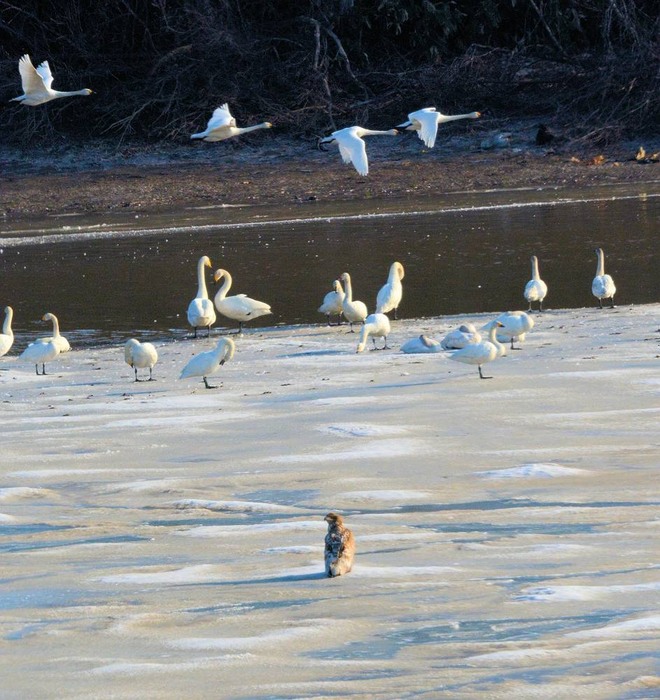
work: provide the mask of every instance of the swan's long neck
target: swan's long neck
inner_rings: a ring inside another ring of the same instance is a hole
[[[538,267],[538,260],[536,256],[533,256],[531,260],[532,268],[532,279],[535,280],[540,280],[539,268]]]
[[[490,342],[494,344],[497,348],[498,343],[496,335],[498,326],[494,323],[490,326],[488,337]]]
[[[197,273],[198,275],[198,287],[197,298],[208,299],[208,294],[206,284],[204,271],[205,269],[205,260],[201,259],[198,263]]]
[[[60,98],[74,96],[80,96],[78,95],[86,96],[90,94],[90,90],[85,88],[80,90],[74,91],[63,91],[53,90],[55,97]]]
[[[352,302],[352,288],[350,276],[348,274],[344,277],[345,297],[346,301]]]
[[[268,122],[264,122],[253,126],[245,127],[238,127],[234,130],[238,134],[242,134],[261,129],[270,128],[270,124]]]
[[[227,361],[227,360],[231,360],[234,355],[235,350],[235,346],[234,342],[230,339],[224,339],[220,343],[217,349],[218,354],[221,362],[223,363]]]
[[[11,328],[11,325],[13,317],[13,310],[11,307],[7,307],[5,317],[3,324],[2,332],[6,335],[13,336],[13,332]]]
[[[394,129],[384,131],[382,130],[376,130],[362,129],[360,136],[373,135],[389,135],[393,136],[399,133]]]
[[[222,285],[216,294],[216,298],[223,299],[225,298],[232,284],[232,278],[229,272],[223,270],[223,275],[224,280]]]
[[[56,338],[60,336],[59,323],[57,318],[55,315],[51,314],[51,319],[53,326],[53,336]]]
[[[403,270],[402,266],[395,262],[391,267],[389,273],[388,282],[393,283],[400,282],[403,276]]]
[[[438,123],[442,123],[459,120],[466,119],[476,119],[481,115],[477,112],[472,112],[472,113],[453,115],[448,115],[440,114],[439,117]]]
[[[597,252],[598,260],[597,265],[596,276],[601,276],[605,274],[604,259],[604,254],[602,249],[598,249]]]

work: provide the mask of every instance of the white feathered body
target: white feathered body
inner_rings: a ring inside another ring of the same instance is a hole
[[[2,329],[2,333],[0,333],[0,357],[4,356],[12,347],[14,340],[14,335],[11,327],[13,316],[13,311],[12,307],[8,306],[5,309],[5,316]]]
[[[399,262],[393,262],[390,268],[387,281],[377,294],[376,309],[376,313],[386,313],[397,309],[402,299],[403,292],[402,281],[404,277],[404,270],[403,265]]]
[[[472,343],[480,342],[481,336],[476,329],[473,324],[468,322],[453,330],[446,334],[441,343],[443,349],[446,350],[460,349]]]
[[[400,348],[401,352],[408,354],[420,354],[437,353],[443,350],[441,343],[434,339],[422,334],[419,337],[411,339],[404,343]]]

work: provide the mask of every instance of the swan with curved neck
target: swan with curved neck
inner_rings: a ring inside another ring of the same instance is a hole
[[[383,350],[388,348],[387,339],[391,329],[390,320],[385,313],[378,313],[371,314],[366,318],[361,330],[359,341],[357,346],[356,353],[364,351],[368,337],[372,335],[373,346],[373,350],[379,349]],[[384,344],[382,348],[376,348],[376,337],[384,337]]]
[[[330,315],[338,315],[338,321],[336,325],[341,325],[341,316],[345,294],[339,280],[334,280],[333,285],[333,291],[327,293],[324,298],[322,305],[318,308],[318,312],[327,315],[328,326],[332,325]]]
[[[480,342],[471,344],[452,353],[449,359],[468,364],[477,365],[480,379],[489,379],[493,377],[483,375],[482,370],[482,365],[495,360],[498,356],[496,333],[502,325],[499,321],[493,321],[489,331],[488,340],[481,340]]]
[[[224,140],[229,138],[261,129],[267,129],[272,128],[271,122],[265,122],[247,127],[238,127],[235,119],[230,112],[227,102],[218,108],[216,108],[208,122],[207,127],[203,132],[196,133],[191,135],[190,139],[200,139],[209,142],[214,142]]]
[[[532,312],[532,302],[539,302],[539,313],[543,310],[542,306],[548,290],[547,285],[541,278],[539,273],[538,258],[534,254],[531,258],[531,278],[527,283],[524,289],[524,296],[529,304],[528,312]]]
[[[610,306],[614,309],[614,296],[616,292],[616,288],[613,279],[610,275],[605,273],[605,268],[604,253],[602,248],[597,248],[595,252],[597,256],[597,266],[596,275],[593,280],[592,285],[592,294],[599,300],[599,308],[603,308],[602,299],[610,299]]]
[[[270,305],[266,303],[251,298],[243,294],[236,295],[227,297],[227,294],[232,284],[232,278],[229,272],[223,269],[218,269],[214,274],[214,283],[224,278],[224,282],[215,295],[214,300],[215,307],[220,314],[226,317],[239,322],[238,334],[242,332],[244,323],[262,316],[267,315],[272,313]]]
[[[205,267],[211,267],[211,262],[208,256],[201,256],[197,264],[198,291],[196,297],[190,302],[187,312],[187,318],[189,323],[194,329],[194,337],[197,338],[197,329],[207,327],[207,337],[210,336],[210,329],[216,320],[216,315],[213,303],[209,298],[205,278]]]
[[[401,280],[404,278],[404,270],[403,265],[399,262],[394,262],[390,267],[386,284],[380,289],[377,295],[376,306],[376,313],[385,313],[394,310],[394,318],[396,321],[398,307],[402,299],[403,291]]]
[[[386,131],[366,129],[360,126],[353,126],[335,131],[327,137],[323,138],[318,141],[318,148],[323,151],[327,151],[326,146],[336,143],[343,161],[346,165],[352,163],[358,173],[363,176],[368,176],[369,168],[366,147],[363,137],[373,135],[386,135],[393,136],[399,133],[396,129],[391,129]]]
[[[217,371],[227,361],[233,358],[235,351],[235,342],[230,338],[223,338],[218,341],[216,346],[213,350],[201,353],[192,357],[183,369],[179,378],[182,379],[192,377],[202,377],[206,388],[213,389],[218,387],[209,385],[207,377]]]
[[[437,111],[435,107],[424,108],[408,114],[408,121],[396,127],[397,129],[413,131],[417,132],[418,137],[423,141],[428,148],[433,148],[435,143],[438,127],[441,124],[453,121],[465,119],[476,119],[481,116],[481,112],[473,112],[464,114],[450,115],[445,115]]]
[[[158,354],[156,348],[152,343],[146,342],[142,343],[136,339],[130,339],[125,343],[124,352],[125,362],[134,369],[135,377],[135,382],[142,381],[138,379],[138,368],[149,368],[149,379],[146,381],[154,381],[152,375],[152,370],[158,359]]]
[[[0,333],[0,357],[4,356],[12,347],[14,340],[14,335],[11,327],[13,316],[13,310],[11,306],[7,306],[5,309],[5,316],[2,328],[2,333]]]
[[[350,332],[354,332],[353,327],[353,323],[364,323],[368,313],[366,305],[363,301],[353,300],[353,296],[351,278],[349,272],[344,272],[340,278],[344,282],[345,295],[342,306],[342,310],[345,317],[349,322],[350,326]]]
[[[476,343],[481,341],[481,336],[472,323],[468,322],[447,333],[441,342],[442,348],[445,350],[461,349],[470,344]]]
[[[47,342],[52,340],[58,346],[60,354],[70,351],[70,345],[68,340],[60,334],[58,317],[49,312],[42,317],[42,321],[46,322],[51,321],[53,326],[53,335],[49,337],[41,338],[38,340]]]
[[[61,91],[52,89],[53,78],[48,61],[44,61],[36,69],[32,63],[29,55],[25,54],[19,61],[19,71],[21,78],[23,94],[10,100],[29,106],[36,106],[56,99],[74,96],[86,96],[92,94],[91,90],[86,88],[74,91]]]

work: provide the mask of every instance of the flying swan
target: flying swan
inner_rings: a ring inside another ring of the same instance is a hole
[[[7,306],[5,309],[5,316],[2,328],[2,333],[0,333],[0,357],[4,356],[12,347],[14,340],[14,335],[11,326],[13,315],[13,310],[11,306]]]
[[[86,88],[75,91],[60,91],[52,89],[53,78],[48,61],[44,61],[36,69],[32,63],[29,55],[25,54],[19,61],[19,71],[21,78],[23,94],[10,100],[29,106],[36,106],[55,99],[79,95],[86,96],[92,94],[92,90]]]
[[[338,145],[340,154],[344,163],[348,164],[352,163],[356,170],[360,175],[367,176],[369,169],[365,143],[362,137],[370,135],[389,135],[393,136],[399,133],[395,128],[387,131],[371,130],[358,126],[352,126],[333,132],[330,136],[323,138],[318,141],[318,148],[323,151],[328,151],[324,146],[335,143]]]
[[[532,277],[527,283],[524,289],[524,296],[529,304],[528,312],[532,312],[532,302],[539,302],[539,312],[543,310],[542,307],[543,301],[547,294],[548,289],[546,284],[540,277],[537,256],[531,256],[531,265]]]
[[[595,250],[598,259],[597,264],[596,276],[594,278],[592,284],[592,293],[599,301],[599,308],[603,309],[602,300],[610,298],[610,306],[614,309],[614,296],[616,292],[616,287],[612,278],[609,274],[605,274],[604,261],[604,253],[601,247]]]
[[[387,283],[377,293],[376,308],[376,313],[386,313],[392,310],[394,311],[394,318],[396,321],[398,307],[402,299],[403,291],[401,280],[404,278],[404,270],[403,265],[399,262],[395,262],[390,266]]]
[[[327,316],[328,326],[332,325],[330,315],[338,315],[338,320],[337,325],[341,325],[341,316],[345,294],[339,280],[334,280],[333,285],[333,291],[327,293],[324,298],[323,302],[318,309],[318,313],[322,313]]]
[[[214,300],[215,307],[220,314],[226,317],[239,322],[238,334],[243,331],[243,323],[272,313],[270,305],[266,303],[253,299],[243,294],[236,295],[228,297],[226,296],[232,284],[232,278],[229,272],[223,269],[217,269],[214,275],[214,282],[217,282],[224,277],[224,281],[221,287],[215,295]]]
[[[351,278],[349,272],[344,272],[340,278],[344,283],[345,293],[342,308],[345,318],[349,321],[350,327],[350,332],[354,332],[353,327],[353,323],[363,323],[368,315],[368,311],[365,303],[358,300],[354,301],[353,298]]]
[[[207,389],[218,388],[208,384],[207,377],[215,372],[227,361],[233,358],[235,351],[235,342],[230,338],[223,338],[218,341],[216,348],[210,351],[200,353],[192,358],[183,369],[180,375],[180,379],[192,377],[202,377],[205,385]]]
[[[152,370],[158,359],[158,354],[156,348],[152,343],[146,342],[142,343],[136,339],[130,339],[125,343],[124,350],[124,357],[127,364],[134,369],[135,377],[135,382],[142,381],[138,379],[138,368],[149,368],[149,379],[146,381],[153,381]]]
[[[443,123],[465,119],[475,119],[481,116],[481,112],[473,112],[465,114],[453,115],[445,115],[436,111],[436,107],[427,107],[408,114],[408,121],[398,126],[397,129],[413,131],[416,131],[418,136],[425,144],[429,148],[433,148],[436,140],[438,126]]]
[[[188,322],[194,329],[194,337],[197,338],[197,329],[207,327],[207,337],[210,336],[210,327],[216,322],[216,315],[213,302],[209,298],[207,290],[204,271],[205,267],[211,267],[211,262],[208,256],[202,256],[199,260],[197,266],[198,288],[197,295],[190,303],[188,307],[187,314]]]
[[[273,128],[271,122],[266,122],[247,127],[237,127],[235,118],[231,114],[227,103],[226,103],[215,109],[208,123],[205,131],[197,133],[191,135],[190,139],[200,139],[209,142],[214,142],[223,140],[246,133],[261,129]]]

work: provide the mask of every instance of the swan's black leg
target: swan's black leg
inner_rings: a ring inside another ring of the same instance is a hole
[[[394,309],[394,320],[398,320],[398,318],[397,313],[398,309],[396,306]]]
[[[41,375],[40,374],[38,371],[38,364],[35,364],[35,371],[37,376]]]
[[[135,382],[139,382],[137,369],[135,366],[134,368],[135,378]]]
[[[45,367],[45,363],[42,363],[42,375],[46,375]]]
[[[218,387],[209,385],[206,377],[203,377],[203,380],[206,388],[209,389],[214,389]]]
[[[612,295],[611,300],[611,308],[614,308],[614,300]]]
[[[484,376],[482,373],[481,365],[478,366],[479,375],[481,379],[487,379],[494,378],[491,376]]]
[[[149,371],[149,381],[155,381],[152,376],[152,369],[150,366]]]

